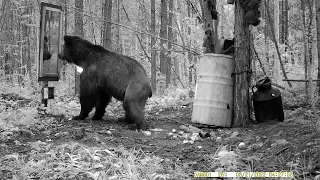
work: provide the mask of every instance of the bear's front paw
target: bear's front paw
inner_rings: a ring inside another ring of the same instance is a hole
[[[118,121],[122,123],[133,124],[134,122],[128,118],[124,117],[120,117],[119,119],[118,117]]]
[[[86,119],[80,116],[75,116],[71,119],[74,120],[83,120]]]
[[[150,128],[150,125],[146,122],[137,122],[136,124],[135,122],[136,129],[146,130]]]
[[[92,118],[92,120],[102,120],[102,117],[100,116],[94,115]]]

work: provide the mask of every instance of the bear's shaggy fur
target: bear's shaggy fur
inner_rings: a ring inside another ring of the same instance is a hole
[[[79,115],[73,118],[76,119],[85,119],[94,106],[96,110],[92,119],[97,120],[102,118],[105,112],[106,107],[113,97],[123,102],[123,106],[125,111],[125,120],[130,123],[135,123],[137,129],[147,129],[148,127],[144,117],[144,112],[143,112],[147,99],[151,97],[152,93],[148,77],[142,65],[134,59],[108,50],[101,46],[92,44],[88,41],[76,36],[65,35],[63,50],[59,53],[58,57],[63,60],[76,65],[83,68],[83,71],[80,76],[80,95],[81,111]]]

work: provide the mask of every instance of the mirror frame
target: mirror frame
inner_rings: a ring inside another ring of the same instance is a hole
[[[40,24],[39,47],[39,51],[38,56],[39,54],[37,70],[38,70],[38,81],[59,81],[60,75],[60,65],[61,61],[57,56],[57,64],[55,73],[47,73],[43,72],[44,67],[43,66],[43,54],[44,42],[44,38],[45,26],[44,28],[45,22],[45,15],[46,11],[51,11],[60,13],[59,22],[59,26],[58,31],[59,29],[58,36],[58,50],[57,55],[61,50],[61,46],[62,38],[61,40],[62,30],[62,6],[55,5],[47,3],[41,2],[40,15]]]

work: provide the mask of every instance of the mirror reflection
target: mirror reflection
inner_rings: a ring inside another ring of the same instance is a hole
[[[49,75],[51,74],[56,75],[58,72],[58,63],[59,39],[60,19],[60,12],[51,11],[47,9],[45,10],[44,25],[44,30],[43,51],[43,74],[45,75]]]

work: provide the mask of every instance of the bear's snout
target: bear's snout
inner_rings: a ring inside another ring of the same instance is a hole
[[[60,59],[62,59],[62,56],[59,52],[58,57]]]

